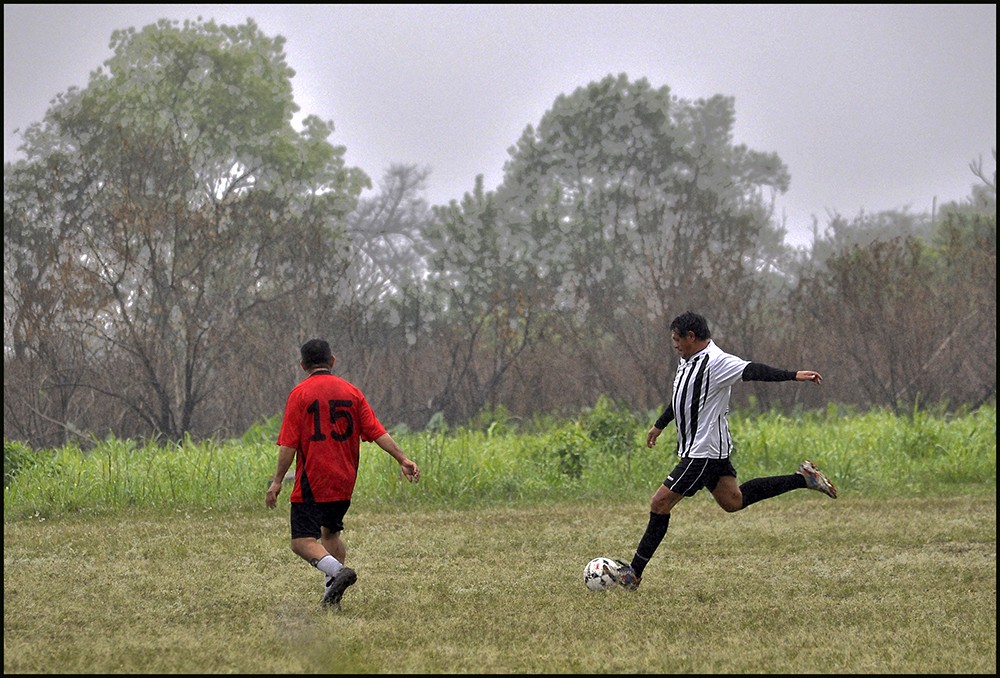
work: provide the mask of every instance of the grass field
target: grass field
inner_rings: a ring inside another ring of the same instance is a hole
[[[680,504],[638,591],[589,592],[582,583],[582,566],[595,555],[628,558],[646,523],[646,502],[560,502],[513,508],[350,511],[344,536],[359,582],[346,592],[342,613],[320,610],[321,574],[293,555],[287,545],[287,504],[280,510],[140,512],[124,515],[40,517],[4,522],[4,673],[996,673],[996,496],[869,499],[844,490],[835,502],[815,492],[796,491],[731,515],[722,512],[705,492]]]
[[[950,414],[921,409],[904,418],[878,411],[851,414],[834,407],[792,418],[777,413],[731,417],[740,480],[792,472],[804,457],[816,461],[840,489],[838,500],[801,489],[726,515],[705,492],[681,503],[638,591],[590,592],[582,583],[582,567],[596,555],[629,560],[648,520],[648,498],[675,461],[669,444],[648,451],[642,443],[648,421],[604,400],[577,420],[514,422],[494,413],[473,427],[397,434],[397,438],[423,471],[418,486],[400,481],[397,464],[373,445],[363,445],[359,480],[344,535],[359,582],[346,592],[342,613],[321,610],[322,575],[289,551],[287,491],[274,512],[263,508],[264,493],[275,466],[277,420],[268,420],[236,440],[154,444],[109,438],[84,449],[33,450],[5,439],[4,546],[4,673],[674,673],[996,673],[996,405]]]

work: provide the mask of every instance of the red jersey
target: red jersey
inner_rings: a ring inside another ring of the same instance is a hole
[[[387,432],[378,420],[361,391],[351,383],[326,371],[320,371],[304,379],[289,393],[277,444],[296,449],[295,483],[289,501],[297,503],[351,500],[356,480],[359,461],[360,441],[371,442]]]

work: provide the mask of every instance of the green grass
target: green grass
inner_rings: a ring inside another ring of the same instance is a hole
[[[582,583],[582,566],[593,556],[628,557],[645,526],[646,503],[558,503],[531,507],[377,512],[351,509],[345,532],[349,562],[359,573],[359,582],[346,593],[341,614],[319,609],[322,576],[287,549],[287,510],[226,513],[211,511],[28,519],[4,523],[4,671],[12,673],[996,673],[996,509],[995,496],[871,499],[848,492],[835,501],[813,492],[799,490],[733,515],[723,513],[705,493],[681,503],[638,591],[589,592]]]
[[[356,499],[364,509],[463,508],[536,504],[541,501],[645,499],[675,463],[672,425],[653,451],[643,446],[648,423],[629,413],[601,403],[576,421],[534,423],[530,431],[519,430],[501,419],[487,426],[439,432],[398,433],[397,439],[423,472],[419,486],[400,481],[397,464],[374,444],[363,444]],[[774,413],[754,417],[734,416],[730,422],[738,447],[733,459],[742,479],[793,472],[803,458],[812,458],[839,488],[870,496],[922,496],[932,493],[957,494],[996,493],[996,412],[995,405],[952,417],[918,412],[904,419],[879,410],[863,414],[844,413],[835,408],[794,418]],[[259,506],[275,468],[277,419],[236,440],[157,445],[110,438],[85,451],[71,446],[55,450],[32,451],[5,441],[4,520],[75,513],[96,514],[136,510],[245,511]]]
[[[350,564],[360,574],[339,615],[319,609],[322,576],[289,551],[287,491],[274,512],[262,506],[267,483],[274,470],[276,420],[261,423],[240,440],[154,445],[108,438],[87,449],[34,450],[5,440],[4,547],[4,670],[12,673],[996,673],[996,406],[953,415],[918,412],[902,419],[880,411],[857,414],[832,408],[794,418],[778,414],[732,417],[740,479],[792,472],[803,458],[811,458],[834,480],[841,494],[836,502],[812,491],[794,491],[730,516],[704,492],[681,503],[638,591],[589,592],[582,583],[582,566],[597,555],[629,559],[646,524],[649,496],[674,464],[672,427],[653,451],[642,445],[648,422],[604,401],[576,420],[514,423],[501,416],[461,429],[395,435],[423,471],[419,485],[402,482],[395,461],[372,444],[363,447],[359,482],[344,534]]]

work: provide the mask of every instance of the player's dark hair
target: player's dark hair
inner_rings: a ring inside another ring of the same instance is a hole
[[[691,311],[688,311],[678,316],[670,323],[670,331],[676,331],[680,337],[685,337],[688,332],[693,332],[697,340],[705,340],[711,338],[711,333],[706,319],[702,316]]]
[[[332,359],[332,352],[328,342],[321,339],[311,339],[302,345],[300,351],[302,364],[303,368],[308,369],[319,367],[330,366]]]

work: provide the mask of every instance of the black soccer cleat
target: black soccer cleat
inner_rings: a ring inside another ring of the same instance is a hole
[[[347,588],[354,584],[357,579],[356,572],[352,569],[345,566],[333,577],[329,581],[326,587],[326,591],[321,603],[322,607],[340,609],[342,597]]]

